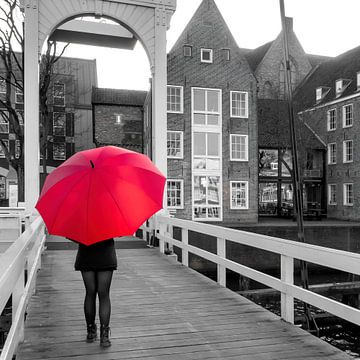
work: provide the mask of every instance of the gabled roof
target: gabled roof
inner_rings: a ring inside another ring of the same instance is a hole
[[[278,148],[276,147],[290,148],[289,121],[288,106],[285,100],[262,99],[258,99],[258,140],[259,148]],[[300,143],[307,148],[318,149],[324,149],[325,147],[311,130],[300,121],[296,121],[296,128],[297,138]]]
[[[296,91],[294,95],[299,110],[301,110],[348,96],[357,92],[356,76],[360,69],[360,46],[359,46],[344,53],[336,57],[322,63],[318,65],[316,69]],[[340,96],[336,97],[335,86],[335,82],[340,79],[350,79],[351,81],[344,91]],[[331,89],[324,98],[319,102],[316,102],[316,87],[328,87]]]
[[[256,69],[273,43],[273,41],[271,41],[259,47],[249,51],[245,54],[246,59],[247,59],[252,70],[253,70],[254,73]]]
[[[102,88],[92,87],[92,103],[95,104],[121,105],[138,106],[143,106],[144,104],[147,93],[147,91],[129,90],[118,89]]]

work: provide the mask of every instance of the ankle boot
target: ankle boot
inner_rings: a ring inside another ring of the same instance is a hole
[[[97,327],[95,323],[93,324],[87,325],[87,335],[86,342],[90,343],[95,341],[97,337]]]
[[[107,347],[111,346],[111,342],[109,338],[110,332],[110,328],[109,326],[105,326],[101,325],[100,330],[100,346],[103,347]]]

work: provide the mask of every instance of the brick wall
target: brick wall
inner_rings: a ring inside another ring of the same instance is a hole
[[[96,145],[115,145],[142,152],[142,139],[143,117],[143,106],[137,106],[105,105],[95,104],[94,107],[94,137]],[[121,115],[121,123],[116,125],[116,114]]]

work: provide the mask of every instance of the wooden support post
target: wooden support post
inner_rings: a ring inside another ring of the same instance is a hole
[[[294,322],[294,297],[289,295],[285,292],[281,292],[281,318],[286,321],[293,324]],[[294,259],[285,255],[281,255],[281,281],[287,284],[294,284]]]
[[[182,251],[182,263],[183,265],[188,267],[189,265],[189,257],[188,250],[184,248]],[[182,242],[185,247],[188,245],[188,229],[184,228],[181,229],[182,235]]]
[[[218,263],[217,268],[217,282],[222,286],[226,287],[226,268]],[[223,258],[226,258],[226,240],[222,238],[217,238],[217,255]]]

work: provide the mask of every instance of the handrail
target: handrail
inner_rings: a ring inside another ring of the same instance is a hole
[[[8,335],[0,356],[0,360],[11,360],[15,352],[19,342],[23,341],[24,329],[24,316],[28,302],[35,288],[37,270],[41,267],[41,254],[43,250],[45,241],[44,224],[41,218],[37,217],[27,228],[21,235],[0,257],[0,314],[2,311],[11,295],[12,297],[12,324]],[[26,268],[28,272],[26,286],[24,276]]]
[[[181,249],[182,253],[182,263],[188,267],[188,254],[192,253],[217,264],[218,270],[218,281],[221,285],[226,286],[226,269],[229,269],[241,275],[245,276],[281,292],[281,317],[290,323],[294,323],[294,297],[348,321],[360,325],[360,311],[352,307],[313,292],[294,285],[294,259],[304,260],[316,264],[355,274],[360,275],[360,254],[282,239],[274,237],[197,222],[157,215],[158,232],[160,251],[164,253],[166,242]],[[274,277],[240,264],[226,258],[226,245],[228,241],[268,251],[280,255],[281,259],[281,279]],[[188,230],[208,235],[217,238],[217,255],[188,244]],[[181,228],[182,234],[182,241],[174,239],[171,232],[173,226]]]

